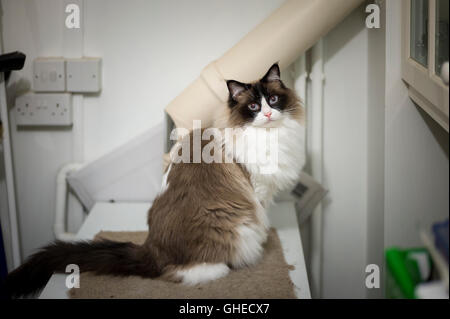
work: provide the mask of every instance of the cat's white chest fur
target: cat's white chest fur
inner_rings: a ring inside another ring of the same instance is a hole
[[[259,128],[251,126],[245,128],[245,130],[254,130],[256,135],[262,130],[266,130],[267,138],[256,138],[256,151],[265,150],[267,156],[265,158],[261,157],[257,157],[256,161],[248,161],[249,146],[246,143],[243,138],[238,137],[235,142],[236,144],[234,156],[237,160],[243,164],[250,174],[251,182],[254,188],[256,197],[265,207],[272,201],[274,196],[281,190],[287,189],[294,186],[298,179],[301,171],[305,163],[305,128],[298,122],[288,117],[285,118],[280,126],[274,129]],[[250,152],[255,151],[251,148]]]

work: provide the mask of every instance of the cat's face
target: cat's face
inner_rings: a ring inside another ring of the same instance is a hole
[[[280,79],[280,70],[278,64],[274,64],[262,79],[256,82],[248,84],[239,82],[234,80],[228,80],[227,84],[229,92],[229,96],[228,105],[230,109],[230,117],[229,121],[232,126],[242,126],[249,125],[257,127],[274,127],[278,125],[284,117],[289,116],[295,117],[299,105],[298,100],[294,92],[285,86]]]

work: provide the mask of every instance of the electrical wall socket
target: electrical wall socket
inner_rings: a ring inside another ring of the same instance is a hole
[[[39,92],[64,92],[66,88],[65,62],[64,58],[36,58],[33,62],[33,90]]]
[[[101,91],[101,58],[82,58],[80,59],[66,59],[66,73],[67,91],[71,92],[88,93],[93,93]]]
[[[33,93],[29,93],[24,95],[17,97],[15,103],[15,112],[16,124],[19,126],[68,126],[72,125],[72,117],[71,94],[67,93],[53,94]]]

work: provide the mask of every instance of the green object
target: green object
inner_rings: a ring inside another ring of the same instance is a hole
[[[386,297],[393,299],[404,298],[412,299],[416,298],[414,291],[417,284],[421,283],[426,281],[430,275],[431,271],[431,259],[427,250],[424,248],[400,249],[396,247],[393,247],[386,250],[385,254],[387,267]]]

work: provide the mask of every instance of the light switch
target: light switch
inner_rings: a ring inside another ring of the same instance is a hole
[[[66,90],[65,80],[65,60],[62,58],[36,58],[33,63],[33,90],[39,92],[62,92]]]
[[[101,58],[82,58],[80,59],[66,59],[66,71],[67,91],[71,92],[88,93],[93,93],[101,91]]]

